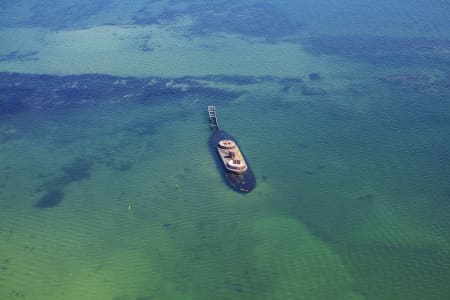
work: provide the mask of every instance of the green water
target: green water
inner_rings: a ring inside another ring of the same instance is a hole
[[[205,105],[194,101],[146,106],[109,103],[99,107],[58,114],[23,115],[5,124],[19,136],[2,145],[2,191],[1,228],[3,267],[1,279],[2,293],[11,298],[16,290],[33,299],[132,299],[142,297],[207,299],[213,295],[217,298],[316,299],[363,299],[404,297],[440,299],[448,292],[445,288],[449,274],[446,265],[449,261],[447,185],[448,171],[441,163],[448,144],[434,124],[418,128],[404,127],[400,123],[383,124],[378,117],[366,117],[367,113],[340,112],[344,117],[330,116],[328,100],[289,100],[287,110],[283,101],[259,95],[255,92],[225,105],[216,104],[224,127],[239,138],[257,177],[257,188],[248,195],[236,194],[223,183],[207,146],[208,130]],[[37,192],[41,186],[61,176],[61,167],[81,158],[94,162],[89,177],[64,186],[64,199],[59,206],[46,210],[38,210],[32,206],[43,193]],[[374,110],[388,121],[395,115],[382,107]],[[146,132],[149,120],[159,122],[155,131]],[[421,143],[403,137],[412,132],[422,138]],[[345,119],[345,113],[353,115],[354,119]],[[254,117],[249,121],[245,116],[250,112]]]
[[[342,6],[286,1],[273,2],[305,23],[295,39],[289,36],[280,41],[266,41],[258,35],[247,36],[232,32],[188,36],[185,30],[194,17],[187,15],[172,22],[153,25],[130,25],[129,11],[134,12],[144,4],[125,5],[113,2],[71,28],[32,26],[16,21],[29,13],[28,5],[13,5],[5,10],[10,18],[2,22],[0,53],[38,51],[38,60],[8,59],[0,62],[0,71],[65,75],[95,73],[125,76],[160,76],[249,75],[257,82],[250,85],[196,77],[199,82],[242,94],[224,99],[195,94],[167,97],[162,101],[133,101],[133,96],[99,98],[97,104],[50,110],[36,108],[18,113],[2,113],[0,121],[0,299],[99,299],[124,300],[171,299],[447,299],[450,295],[450,184],[450,119],[448,57],[445,46],[429,51],[411,53],[403,49],[381,63],[373,63],[379,53],[353,59],[346,48],[333,54],[313,53],[302,39],[322,35],[373,34],[392,15],[402,17],[382,30],[390,36],[422,37],[447,38],[445,1],[434,1],[426,12],[422,1],[411,8],[399,0],[392,4],[367,1],[366,6],[348,0]],[[258,186],[249,194],[238,194],[225,185],[207,145],[209,134],[206,105],[216,105],[221,127],[237,138],[255,174]],[[35,203],[52,189],[64,193],[59,205],[39,210]],[[431,79],[391,84],[382,79],[395,74],[421,74]],[[255,76],[300,77],[304,83],[285,86],[277,80],[265,80]],[[304,86],[325,89],[325,94],[307,95],[301,91]],[[147,10],[160,10],[168,3],[161,1],[145,6]],[[152,51],[140,51],[143,42],[156,48]],[[308,79],[311,72],[321,73],[320,81]],[[393,10],[382,16],[387,5]],[[182,0],[171,5],[183,7]]]

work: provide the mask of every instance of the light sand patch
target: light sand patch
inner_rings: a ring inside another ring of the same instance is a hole
[[[151,75],[168,76],[223,74],[294,76],[311,72],[324,72],[338,68],[329,68],[327,59],[304,53],[297,44],[284,42],[269,44],[260,39],[220,33],[205,37],[189,36],[184,30],[185,23],[190,21],[183,19],[178,23],[169,27],[155,26],[101,26],[84,29],[57,31],[43,31],[39,29],[3,29],[3,44],[9,44],[1,49],[3,53],[19,50],[23,52],[39,51],[37,61],[7,61],[0,64],[1,69],[8,71],[39,73],[75,74],[84,73],[101,73],[117,75],[147,76]]]
[[[329,299],[333,298],[337,299],[341,296],[348,295],[352,288],[352,277],[346,270],[338,255],[325,244],[312,235],[301,223],[289,218],[277,217],[268,217],[255,220],[253,227],[259,243],[254,253],[262,274],[270,274],[276,280],[267,298],[272,299],[310,299],[314,298]]]

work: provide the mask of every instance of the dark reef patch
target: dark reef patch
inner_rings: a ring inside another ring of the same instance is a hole
[[[435,65],[444,64],[448,67],[450,64],[450,40],[444,39],[418,38],[400,38],[377,36],[370,37],[352,36],[320,36],[301,41],[305,50],[311,53],[319,55],[337,55],[378,64],[403,64],[407,62],[412,62],[416,63],[420,61]]]
[[[188,99],[194,99],[198,101],[229,101],[237,98],[246,93],[245,86],[264,83],[273,83],[281,85],[286,92],[292,87],[303,89],[306,94],[324,94],[324,90],[318,89],[309,90],[304,86],[302,78],[298,77],[255,76],[235,75],[208,75],[195,77],[191,76],[176,78],[150,77],[139,78],[135,77],[120,77],[101,74],[88,74],[63,76],[34,74],[25,74],[0,72],[0,114],[18,114],[26,111],[35,112],[43,111],[48,112],[84,108],[101,105],[105,103],[132,103],[144,105],[153,105],[166,104],[170,102],[177,102]],[[146,135],[153,134],[154,120],[142,125],[135,133]],[[131,132],[136,130],[130,127]],[[227,85],[234,85],[228,88]]]
[[[202,76],[191,79],[198,79],[217,82],[228,83],[236,85],[249,85],[256,84],[262,81],[263,79],[259,77],[240,75],[208,75],[206,76]]]
[[[103,101],[114,102],[131,102],[145,104],[167,103],[167,101],[178,101],[186,97],[196,97],[204,99],[230,100],[240,96],[244,92],[223,88],[211,87],[204,83],[199,82],[200,78],[189,77],[177,78],[148,77],[144,78],[126,77],[118,77],[100,74],[93,74],[62,76],[33,74],[5,73],[0,73],[0,114],[16,114],[27,110],[36,111],[51,111],[65,109],[87,107],[99,104]],[[219,75],[215,80],[224,80],[230,82],[256,82],[256,79],[250,77],[228,76],[223,78]]]
[[[310,80],[315,80],[313,81],[319,80],[321,79],[321,75],[318,73],[310,73],[308,76]]]
[[[156,47],[152,47],[148,45],[149,44],[144,42],[140,44],[138,48],[142,51],[145,52],[153,52],[155,48]]]
[[[293,34],[299,31],[303,27],[298,21],[292,18],[278,5],[264,2],[242,3],[242,1],[230,0],[232,1],[200,1],[187,5],[176,6],[174,0],[160,14],[153,14],[151,7],[145,7],[139,10],[133,18],[135,24],[143,25],[162,24],[172,23],[182,16],[193,16],[194,22],[189,28],[191,35],[205,35],[216,32],[236,33],[249,36],[261,37],[271,40],[275,40],[285,36]]]
[[[356,199],[360,201],[365,201],[369,202],[373,201],[376,197],[375,195],[371,194],[368,194],[360,196]]]
[[[241,91],[234,91],[225,89],[209,87],[195,87],[190,89],[190,93],[195,96],[200,97],[202,97],[208,99],[213,99],[221,101],[230,99],[234,99],[240,97],[240,96],[245,93]]]
[[[450,79],[444,78],[434,78],[430,76],[422,74],[414,73],[402,74],[393,74],[380,78],[380,80],[392,86],[400,88],[412,89],[416,91],[424,91],[426,90],[433,91],[450,92]]]
[[[142,93],[139,102],[142,103],[148,103],[152,104],[157,103],[165,103],[168,101],[179,100],[188,97],[195,97],[222,100],[233,99],[239,97],[243,92],[235,91],[208,86],[191,79],[185,78],[180,78],[176,79],[154,80],[151,85],[147,85],[142,89]]]
[[[87,26],[89,25],[89,17],[96,15],[110,5],[110,0],[98,0],[94,1],[86,0],[79,0],[74,3],[62,1],[53,2],[50,6],[46,1],[33,3],[31,10],[32,16],[27,20],[24,21],[25,25],[36,27],[37,26],[59,30],[69,28]]]
[[[38,51],[21,52],[17,50],[13,51],[6,54],[0,54],[0,62],[20,61],[22,62],[39,60],[38,56],[37,58]]]
[[[292,88],[296,87],[300,87],[303,82],[304,81],[300,78],[296,77],[285,77],[279,79],[278,82],[282,87],[282,90],[285,92],[289,92]]]
[[[79,28],[104,24],[111,20],[117,22],[117,18],[110,17],[109,20],[105,20],[105,16],[97,19],[93,17],[109,7],[111,4],[111,0],[98,0],[94,1],[86,0],[80,0],[75,2],[71,1],[0,1],[1,8],[0,15],[0,25],[7,27],[39,27],[48,28],[54,30],[59,30],[71,28]],[[18,10],[23,13],[17,13]]]
[[[34,207],[42,209],[54,207],[58,205],[62,201],[64,197],[64,193],[60,190],[53,190],[49,191],[38,200],[34,205]]]
[[[195,4],[190,7],[189,11],[196,16],[197,21],[191,29],[192,33],[197,34],[208,34],[212,32],[223,32],[238,33],[244,35],[268,38],[269,39],[276,39],[296,32],[302,27],[297,21],[292,19],[277,5],[271,3],[261,2],[250,4],[243,4],[239,1],[235,5],[231,5],[227,2],[215,3],[207,3]]]
[[[134,24],[139,25],[146,25],[165,24],[175,22],[177,18],[184,14],[180,10],[172,8],[173,9],[165,9],[161,12],[157,14],[153,14],[153,10],[148,7],[143,7],[137,11],[136,15],[132,17]]]
[[[138,44],[138,49],[144,52],[151,52],[155,50],[155,48],[159,48],[161,44],[157,43],[151,45],[150,42],[152,37],[151,34],[145,34],[141,36],[136,38],[136,40]]]
[[[305,95],[309,96],[312,95],[325,95],[326,93],[326,91],[324,89],[320,88],[316,88],[305,86],[303,86],[302,89],[302,94]]]
[[[388,83],[395,85],[428,85],[432,80],[432,78],[426,75],[420,74],[393,74],[382,78],[382,80]]]
[[[49,198],[41,198],[45,204],[44,200],[55,201],[51,199],[56,199],[61,195],[53,193],[56,191],[60,191],[66,186],[74,182],[76,182],[90,178],[93,163],[91,160],[84,158],[78,158],[63,166],[61,170],[64,174],[54,177],[54,178],[43,183],[37,190],[39,192],[45,191]],[[63,197],[61,196],[58,202],[62,200]]]
[[[144,121],[138,122],[135,123],[131,126],[125,129],[129,132],[135,135],[143,137],[146,136],[150,136],[156,133],[163,123],[167,121],[164,120],[148,120]]]
[[[90,176],[93,163],[89,160],[84,158],[77,158],[72,162],[64,166],[62,169],[65,175],[62,177],[68,182],[72,182],[79,181],[84,179],[88,179]]]
[[[295,85],[303,83],[303,79],[302,79],[298,77],[284,77],[279,80],[279,82],[280,84],[285,85]]]
[[[75,2],[67,1],[56,1],[52,2],[44,1],[21,1],[17,4],[10,1],[2,1],[2,11],[0,11],[0,25],[7,27],[39,27],[57,30],[74,29],[105,25],[160,25],[165,26],[176,23],[179,18],[187,17],[193,20],[192,25],[187,25],[188,35],[204,35],[219,32],[231,33],[264,38],[270,41],[278,40],[283,37],[297,33],[303,26],[296,18],[287,13],[283,5],[254,0],[246,1],[231,0],[227,1],[220,0],[202,1],[141,1],[134,11],[126,12],[121,18],[117,17],[116,10],[119,4],[109,0],[80,0]],[[143,45],[140,50],[147,51],[152,51],[153,47]],[[18,15],[17,8],[27,13]]]
[[[170,223],[164,223],[162,226],[163,228],[168,229],[172,227],[172,224]]]
[[[9,86],[4,87],[0,86],[0,116],[6,114],[17,114],[23,112],[27,110],[27,103],[23,100],[34,94],[34,89],[30,88],[23,88],[19,87]]]

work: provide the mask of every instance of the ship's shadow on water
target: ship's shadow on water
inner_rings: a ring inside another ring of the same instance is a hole
[[[247,164],[248,169],[245,173],[240,175],[231,173],[226,170],[217,152],[217,145],[220,140],[227,139],[233,140],[237,143],[235,138],[230,135],[224,131],[219,129],[214,129],[209,139],[209,147],[212,155],[216,163],[217,169],[221,172],[224,182],[232,189],[238,192],[243,193],[249,193],[255,188],[256,184],[256,179],[254,174],[248,161],[243,153],[242,153]]]

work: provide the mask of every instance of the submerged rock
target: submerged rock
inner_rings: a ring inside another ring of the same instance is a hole
[[[49,208],[57,206],[62,201],[64,197],[64,193],[60,190],[53,190],[48,192],[39,199],[34,205],[34,207],[41,209]]]
[[[312,80],[317,81],[315,80],[320,80],[321,78],[320,74],[318,73],[310,73],[309,75],[309,79]]]

